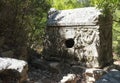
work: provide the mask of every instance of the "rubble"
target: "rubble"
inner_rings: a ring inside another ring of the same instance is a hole
[[[68,74],[68,75],[63,77],[63,79],[58,83],[77,83],[77,82],[80,78],[81,77],[74,75],[76,74]]]

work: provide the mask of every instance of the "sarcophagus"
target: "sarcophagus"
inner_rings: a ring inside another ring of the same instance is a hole
[[[59,10],[51,9],[49,12],[46,30],[45,31],[46,35],[44,43],[44,49],[43,54],[45,59],[49,60],[55,58],[53,59],[58,59],[62,60],[63,59],[67,61],[68,60],[81,62],[84,66],[89,67],[102,67],[111,64],[113,60],[112,59],[112,17],[110,14],[105,16],[102,12],[94,7],[85,7],[87,8],[82,8],[66,10]]]

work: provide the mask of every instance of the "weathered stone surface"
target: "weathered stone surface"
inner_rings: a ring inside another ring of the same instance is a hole
[[[85,73],[86,83],[93,83],[105,74],[106,72],[101,69],[97,69],[91,68],[90,69],[86,69]]]
[[[120,72],[120,65],[118,65],[112,64],[114,65],[107,66],[102,69],[105,71],[111,71],[113,69],[119,70]]]
[[[59,74],[60,70],[60,63],[58,62],[50,62],[49,65],[52,71],[54,72],[58,72]]]
[[[79,25],[96,25],[98,18],[97,20],[98,15],[102,14],[101,13],[99,9],[98,11],[95,7],[90,7],[86,8],[79,8],[72,10],[74,9],[66,10],[57,10],[53,8],[51,8],[48,14],[49,14],[48,18],[49,16],[48,22],[48,24],[47,22],[48,26],[64,26]]]
[[[97,81],[94,83],[120,83],[120,71],[111,71],[107,73],[107,74],[102,77]]]
[[[15,80],[15,78],[19,80],[21,82],[27,79],[27,76],[28,66],[26,62],[21,60],[18,60],[10,58],[0,58],[0,70],[1,76],[3,80],[4,81],[5,81],[5,78],[9,78],[11,79],[9,80],[6,79],[6,81],[10,81],[11,80],[12,82],[12,79]],[[6,83],[8,82],[4,82]]]
[[[43,54],[45,59],[51,59],[54,57],[56,57],[66,61],[67,59],[71,61],[71,62],[75,60],[76,61],[82,62],[87,67],[95,67],[97,68],[104,67],[104,66],[112,64],[113,61],[112,56],[112,19],[111,15],[109,15],[106,17],[103,16],[100,10],[97,9],[93,7],[89,7],[85,8],[81,8],[70,10],[54,10],[50,12],[47,24],[46,31],[46,37],[44,43],[44,47]]]
[[[31,65],[36,68],[44,70],[47,69],[49,69],[49,64],[45,61],[40,59],[36,59],[31,61]]]
[[[58,83],[77,83],[77,82],[80,78],[81,77],[74,75],[76,74],[68,74],[68,75],[63,77],[63,79]]]

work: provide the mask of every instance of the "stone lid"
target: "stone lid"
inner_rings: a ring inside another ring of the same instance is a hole
[[[94,7],[87,7],[83,8],[79,8],[66,10],[56,10],[53,8],[52,7],[48,13],[48,17],[47,26],[71,26],[86,25],[96,25],[98,21],[99,15],[101,14],[100,10],[99,10]]]
[[[24,68],[27,64],[28,63],[22,60],[20,60],[9,58],[0,58],[0,71],[7,69],[14,69],[18,71],[18,72],[22,72]]]

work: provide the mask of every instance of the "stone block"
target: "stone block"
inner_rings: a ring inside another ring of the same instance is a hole
[[[12,83],[14,82],[11,81],[17,81],[15,82],[14,83],[19,83],[20,82],[21,83],[26,80],[27,80],[28,74],[27,76],[28,67],[27,63],[25,61],[21,60],[14,59],[10,58],[0,58],[0,79],[3,79],[1,80],[6,82],[5,83],[11,82]],[[6,79],[9,78],[11,79]],[[16,79],[18,80],[15,80]]]
[[[56,10],[49,12],[49,13],[46,30],[46,36],[44,42],[43,57],[46,59],[51,59],[52,57],[56,57],[58,58],[67,60],[68,59],[72,61],[77,61],[82,63],[85,64],[86,67],[93,68],[91,67],[100,68],[113,63],[112,50],[112,17],[109,13],[105,18],[101,11],[94,7],[84,7],[86,8],[81,8],[66,10]]]

